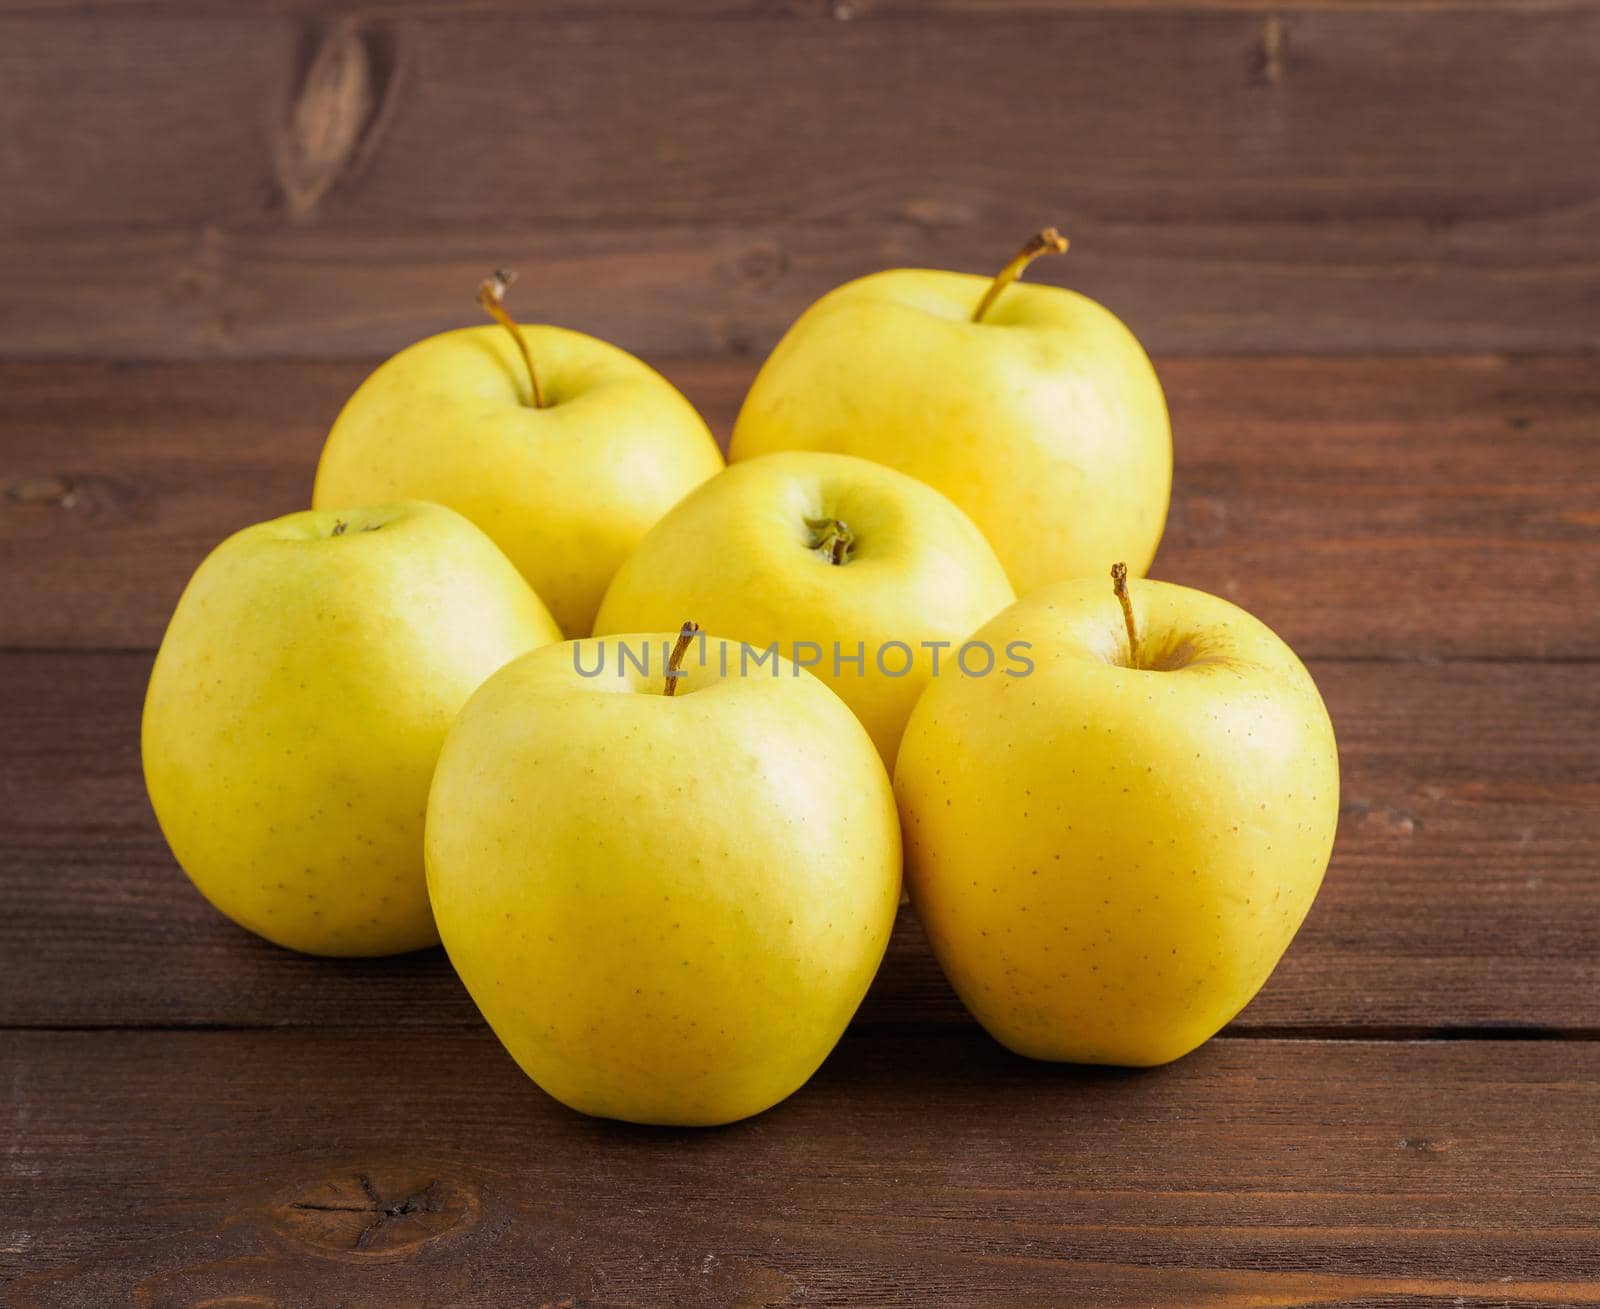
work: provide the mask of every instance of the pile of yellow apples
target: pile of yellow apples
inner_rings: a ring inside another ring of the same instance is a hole
[[[1306,915],[1330,857],[1338,805],[1337,750],[1326,709],[1304,665],[1264,624],[1220,598],[1144,577],[1164,528],[1173,469],[1168,411],[1153,367],[1129,329],[1092,299],[1018,278],[1031,259],[1067,244],[1050,228],[992,278],[930,270],[887,270],[834,289],[797,319],[758,374],[737,418],[727,466],[701,417],[666,379],[623,350],[572,330],[515,323],[498,273],[478,290],[491,322],[422,340],[378,367],[336,418],[307,510],[242,529],[213,550],[184,589],[156,659],[142,719],[143,767],[154,811],[180,866],[221,913],[280,946],[330,956],[375,956],[443,944],[472,998],[518,1064],[551,1096],[586,1113],[645,1123],[720,1124],[762,1111],[802,1086],[839,1040],[881,964],[905,885],[942,968],[973,1016],[1009,1049],[1038,1059],[1148,1066],[1184,1055],[1222,1028],[1262,986]]]

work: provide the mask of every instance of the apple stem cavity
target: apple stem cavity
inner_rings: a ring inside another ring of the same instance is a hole
[[[854,537],[847,524],[842,520],[827,517],[813,518],[807,517],[805,523],[812,533],[811,548],[819,552],[831,565],[840,566],[848,562],[853,551]]]
[[[1048,227],[1035,234],[994,278],[972,315],[972,322],[980,323],[1005,289],[1019,278],[1034,260],[1044,254],[1059,254],[1067,251],[1070,242],[1053,227]]]
[[[546,403],[531,353],[520,327],[504,307],[504,295],[517,276],[512,270],[498,269],[480,283],[478,290],[478,302],[485,312],[510,333],[524,362],[530,382],[531,406],[537,408],[546,408]]]
[[[701,631],[700,625],[692,621],[686,621],[681,628],[676,642],[669,656],[665,673],[665,683],[664,695],[669,698],[674,696],[681,676],[680,667],[683,658],[694,637]]]
[[[1119,562],[1112,566],[1111,573],[1115,593],[1122,610],[1128,641],[1128,666],[1135,669],[1139,668],[1137,628],[1132,603],[1127,584],[1127,569],[1125,563]]]

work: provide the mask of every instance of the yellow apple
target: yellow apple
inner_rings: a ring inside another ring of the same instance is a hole
[[[977,528],[944,496],[903,473],[849,456],[806,452],[770,455],[733,466],[701,486],[655,526],[612,581],[596,621],[595,634],[671,629],[681,614],[695,613],[708,630],[762,647],[773,645],[827,683],[860,718],[890,768],[910,709],[931,677],[957,665],[965,638],[1015,598],[1003,570]]]
[[[202,563],[183,593],[155,660],[144,709],[142,740],[144,772],[155,813],[178,862],[208,900],[235,922],[282,946],[325,955],[379,955],[421,948],[438,942],[426,894],[422,844],[424,812],[432,771],[449,724],[481,681],[512,657],[561,638],[546,608],[492,542],[457,513],[432,504],[398,503],[338,512],[305,511],[246,528],[227,539]]]
[[[1147,356],[1129,330],[1103,306],[1074,292],[1051,286],[1012,284],[1031,257],[1066,245],[1053,230],[1040,234],[995,280],[948,271],[902,269],[877,273],[839,287],[810,307],[791,327],[761,369],[739,413],[730,448],[732,461],[787,449],[834,451],[866,457],[902,470],[938,488],[966,512],[991,542],[1020,596],[1067,577],[1098,575],[1122,559],[1139,575],[1148,569],[1162,534],[1169,500],[1172,462],[1170,430],[1163,393]]]
[[[569,635],[586,635],[609,579],[653,523],[682,496],[721,469],[723,460],[701,417],[672,385],[636,357],[593,337],[552,326],[515,326],[499,304],[507,275],[480,288],[482,303],[503,324],[445,332],[408,347],[378,368],[354,393],[332,427],[317,474],[313,502],[320,509],[402,498],[429,500],[451,506],[483,529],[518,567]]]
[[[1176,1059],[1211,1037],[1253,997],[1274,968],[1311,906],[1328,862],[1338,813],[1338,764],[1333,730],[1317,688],[1294,653],[1262,623],[1224,600],[1179,586],[1146,581],[1127,588],[1128,618],[1105,581],[1079,579],[1021,600],[978,634],[993,643],[1029,642],[1033,671],[1024,676],[940,679],[912,712],[894,779],[905,830],[908,890],[936,954],[963,1002],[994,1037],[1016,1052],[1040,1059],[1145,1066]]]
[[[546,648],[507,665],[473,696],[445,743],[429,802],[426,842],[429,884],[439,928],[451,960],[488,1022],[524,1071],[551,1096],[584,1113],[646,1123],[705,1125],[732,1121],[764,1110],[802,1085],[832,1049],[867,989],[886,947],[900,892],[900,838],[889,779],[864,730],[826,686],[790,665],[744,667],[738,644],[688,636],[677,641],[678,679],[665,676],[672,636],[596,639]]]

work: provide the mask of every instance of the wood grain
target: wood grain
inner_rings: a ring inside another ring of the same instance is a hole
[[[1343,1031],[1404,1035],[1519,1030],[1600,1035],[1600,904],[1595,856],[1600,844],[1600,684],[1587,664],[1408,664],[1313,662],[1340,739],[1344,810],[1327,883],[1302,933],[1266,989],[1230,1029],[1234,1034]],[[384,962],[321,961],[275,949],[227,923],[194,892],[165,849],[142,790],[137,752],[138,716],[149,660],[145,655],[35,655],[0,656],[0,709],[9,728],[0,738],[0,862],[7,871],[0,949],[13,982],[0,993],[0,1026],[372,1025],[387,1028],[477,1027],[479,1020],[439,951]],[[907,910],[859,1022],[867,1026],[969,1025]]]
[[[1171,360],[1160,365],[1173,413],[1177,461],[1174,504],[1154,574],[1221,594],[1261,616],[1306,657],[1594,657],[1600,649],[1600,461],[1595,458],[1594,414],[1600,402],[1600,373],[1591,360],[1486,358],[1415,360]],[[186,579],[211,547],[240,526],[305,506],[324,432],[367,364],[213,362],[201,365],[0,364],[0,648],[154,648]],[[678,361],[666,369],[725,436],[754,367],[747,361]]]
[[[0,1274],[25,1274],[7,1292],[15,1306],[221,1304],[859,1305],[865,1303],[1152,1306],[1204,1309],[1320,1305],[1576,1306],[1600,1303],[1600,1227],[1594,1208],[1600,1045],[1224,1041],[1166,1069],[1144,1074],[1031,1065],[961,1029],[935,1034],[850,1035],[808,1087],[760,1119],[714,1132],[643,1130],[578,1118],[538,1093],[485,1031],[407,1041],[391,1032],[0,1034],[5,1119],[26,1129],[7,1142],[15,1205],[0,1250]]]
[[[1600,5],[1600,0],[1247,0],[853,0],[843,9],[833,0],[677,0],[673,12],[704,18],[762,17],[804,21],[852,22],[867,17],[927,16],[948,13],[999,16],[1089,12],[1115,14],[1149,9],[1199,14],[1243,12],[1289,14],[1322,9],[1391,13],[1474,10],[1510,13],[1592,9]],[[601,13],[618,20],[646,14],[660,16],[649,0],[362,0],[360,15],[391,20],[409,17],[472,14],[534,14],[546,18]],[[132,12],[170,17],[215,15],[235,10],[234,0],[0,0],[0,14],[99,13]],[[260,0],[251,8],[261,13],[348,17],[354,8],[347,0]]]
[[[1600,495],[1600,176],[1600,0],[501,0],[0,0],[0,1090],[0,1302],[22,1306],[853,1305],[1522,1307],[1600,1305]],[[959,1008],[907,910],[863,1011],[813,1082],[764,1117],[713,1133],[642,1130],[577,1118],[531,1086],[487,1031],[439,950],[382,961],[321,961],[274,949],[221,919],[175,868],[143,796],[136,741],[150,652],[190,571],[232,529],[303,506],[326,426],[376,356],[475,315],[471,292],[489,266],[520,266],[519,307],[658,358],[725,437],[758,359],[807,302],[842,280],[891,264],[991,270],[1041,221],[1067,228],[1074,251],[1034,273],[1103,299],[1160,355],[1178,440],[1176,499],[1155,574],[1221,593],[1261,615],[1307,656],[1339,731],[1344,805],[1328,884],[1273,980],[1224,1035],[1173,1067],[1144,1073],[1038,1066],[1005,1054]]]
[[[1041,277],[1065,280],[1113,306],[1156,351],[1576,350],[1600,345],[1600,213],[1591,161],[1600,146],[1600,12],[1591,5],[1288,7],[1277,13],[1213,3],[1146,6],[874,4],[869,0],[694,6],[381,4],[339,11],[149,2],[138,5],[8,5],[0,22],[0,354],[39,356],[363,355],[391,349],[466,311],[475,281],[493,264],[521,264],[543,315],[663,356],[764,350],[812,298],[850,276],[901,263],[991,271],[1044,219],[1072,234],[1075,252]]]

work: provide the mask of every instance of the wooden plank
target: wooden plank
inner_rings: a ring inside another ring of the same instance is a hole
[[[1600,372],[1589,359],[1485,359],[1211,359],[1162,362],[1176,432],[1177,470],[1173,513],[1154,573],[1224,595],[1257,613],[1306,656],[1471,657],[1590,657],[1600,653],[1600,607],[1580,600],[1600,592],[1600,466],[1594,455],[1593,416],[1600,406]],[[324,431],[367,364],[213,362],[201,365],[0,364],[0,648],[154,647],[189,574],[215,542],[245,524],[305,506]],[[679,361],[666,369],[725,436],[755,365],[748,361]]]
[[[1003,1304],[1205,1309],[1314,1305],[1578,1306],[1600,1303],[1600,1229],[1593,1203],[1600,1170],[1593,1125],[1600,1115],[1600,1046],[1589,1043],[1393,1044],[1239,1041],[1214,1044],[1174,1067],[1146,1074],[1044,1067],[1017,1060],[969,1032],[848,1036],[809,1086],[762,1118],[721,1132],[642,1130],[578,1118],[540,1095],[485,1033],[413,1035],[358,1033],[0,1033],[12,1192],[0,1264],[17,1307],[124,1303],[686,1305]]]
[[[1433,1034],[1510,1028],[1600,1035],[1600,732],[1600,687],[1589,664],[1402,664],[1314,662],[1341,742],[1344,811],[1329,877],[1304,929],[1270,983],[1229,1032]],[[11,983],[0,992],[0,1026],[154,1025],[477,1027],[479,1020],[439,951],[384,962],[321,961],[278,950],[230,925],[204,903],[172,862],[147,807],[137,758],[137,720],[149,659],[143,655],[13,655],[0,658],[0,860],[6,888],[0,947]],[[859,1022],[865,1026],[969,1025],[907,910]]]
[[[1243,361],[1163,367],[1173,418],[1176,461],[1173,508],[1153,575],[1225,596],[1263,618],[1304,655],[1588,657],[1600,652],[1600,607],[1582,599],[1600,594],[1600,465],[1593,426],[1600,407],[1600,371],[1591,360],[1514,360],[1492,356],[1459,360]]]
[[[1594,8],[1600,0],[1252,0],[850,0],[847,6],[827,0],[681,0],[672,7],[677,14],[708,18],[763,17],[807,21],[853,22],[866,17],[919,17],[947,13],[994,16],[1086,12],[1122,12],[1146,9],[1182,13],[1243,12],[1288,14],[1321,9],[1386,12],[1490,10],[1514,13]],[[363,0],[362,14],[389,19],[443,15],[529,13],[545,18],[601,13],[618,20],[659,13],[647,0]],[[232,0],[0,0],[0,14],[125,13],[171,17],[216,15],[235,9]],[[257,0],[254,11],[335,17],[349,13],[349,0]]]
[[[848,277],[895,263],[993,269],[1041,219],[1061,222],[1077,243],[1070,258],[1041,273],[1108,301],[1157,351],[1572,350],[1600,345],[1600,219],[1585,161],[1600,150],[1600,13],[1594,6],[1299,8],[1263,13],[1225,6],[931,10],[847,0],[735,8],[733,12],[453,6],[383,8],[335,20],[251,6],[37,7],[0,13],[0,235],[0,353],[41,356],[371,353],[395,347],[460,309],[485,267],[508,260],[535,272],[540,312],[661,355],[764,349],[811,298]]]

